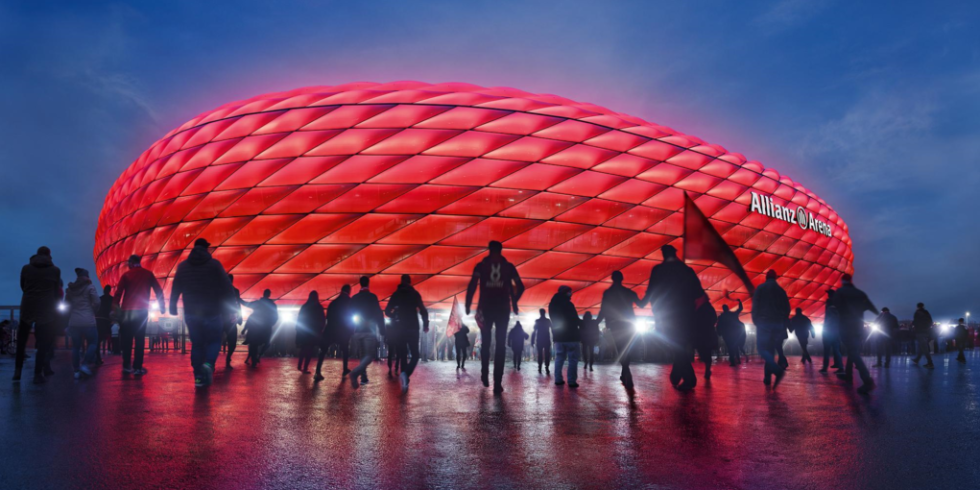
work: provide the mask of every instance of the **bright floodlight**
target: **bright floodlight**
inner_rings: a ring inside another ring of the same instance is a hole
[[[651,327],[651,322],[646,320],[640,319],[636,323],[636,332],[640,334],[644,334],[650,331]]]
[[[62,312],[66,311],[67,309],[68,308],[66,303],[62,302],[58,304],[58,310]]]
[[[282,321],[285,322],[291,322],[295,320],[295,316],[293,312],[289,311],[284,311],[281,316]]]
[[[876,323],[872,323],[871,326],[872,331],[876,332],[880,331],[880,328],[878,324]]]
[[[823,330],[823,324],[821,323],[817,323],[819,324],[814,324],[814,328],[816,336],[822,336]]]
[[[353,322],[355,325],[359,325],[361,321],[361,319],[360,315],[355,314],[352,318]]]

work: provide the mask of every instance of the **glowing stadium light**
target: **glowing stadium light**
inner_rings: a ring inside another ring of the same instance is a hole
[[[68,305],[64,302],[60,302],[57,307],[58,309],[58,311],[63,312],[67,311],[68,307]]]
[[[881,330],[878,324],[876,323],[871,323],[870,326],[872,331],[875,332],[880,332]]]
[[[296,320],[296,314],[294,311],[286,310],[281,313],[280,318],[280,322],[287,323],[292,322]]]
[[[354,316],[353,314],[352,320],[355,325],[360,325],[361,321],[361,319],[360,315],[356,314]]]
[[[814,328],[816,336],[822,336],[823,330],[824,325],[821,323],[816,323],[818,324],[814,324]]]
[[[645,334],[651,330],[654,322],[644,319],[638,319],[635,326],[636,332],[642,335]]]
[[[159,317],[159,315],[158,311],[151,311],[149,317],[150,321],[158,321]]]
[[[159,312],[160,310],[159,304],[157,303],[152,303],[150,306],[150,310],[154,312]]]

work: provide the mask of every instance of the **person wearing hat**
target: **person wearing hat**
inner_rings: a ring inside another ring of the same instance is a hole
[[[875,323],[880,330],[880,333],[876,347],[877,361],[873,367],[878,367],[882,366],[882,357],[885,357],[884,367],[889,368],[893,351],[900,333],[900,329],[898,319],[891,313],[888,307],[881,308],[881,314],[876,318]]]
[[[222,338],[226,324],[236,313],[229,309],[229,305],[236,300],[234,288],[222,264],[211,256],[208,250],[210,245],[206,240],[198,238],[195,242],[194,246],[187,259],[178,265],[173,283],[169,310],[171,315],[178,315],[178,300],[183,296],[184,319],[192,345],[191,354],[191,363],[194,370],[195,386],[200,387],[208,386],[212,383],[215,364],[220,353]]]
[[[564,385],[563,367],[567,358],[568,362],[567,380],[569,388],[577,388],[577,370],[580,357],[581,331],[582,323],[575,306],[571,300],[572,288],[563,284],[552,298],[549,304],[549,314],[551,318],[553,338],[556,350],[555,363],[555,384],[559,386]]]
[[[22,369],[26,356],[26,347],[31,328],[34,327],[36,349],[34,383],[44,383],[47,375],[54,374],[50,369],[50,355],[53,351],[58,319],[58,304],[62,294],[62,283],[60,269],[53,264],[50,248],[42,246],[21,270],[20,285],[23,292],[20,309],[20,321],[18,327],[14,382],[20,382]]]
[[[123,356],[123,374],[145,375],[148,371],[143,367],[145,346],[145,337],[150,305],[150,292],[154,293],[160,312],[165,312],[165,305],[163,291],[157,279],[152,272],[141,267],[141,257],[137,255],[131,255],[128,261],[129,270],[122,276],[114,294],[114,301],[122,311],[122,317],[120,323],[120,340],[122,344]]]
[[[69,311],[68,330],[72,346],[72,362],[75,379],[94,375],[91,366],[95,365],[98,346],[98,333],[96,317],[96,313],[100,306],[100,300],[95,287],[90,278],[88,271],[82,268],[75,268],[76,280],[68,285],[65,298]],[[83,357],[81,353],[84,344],[88,344]]]
[[[708,298],[694,270],[688,266],[678,257],[676,248],[670,245],[664,245],[661,249],[663,262],[652,268],[646,293],[642,302],[650,304],[659,331],[667,337],[672,352],[673,366],[670,375],[671,384],[679,390],[691,390],[697,385],[697,379],[693,366],[694,348],[696,340],[696,311]]]

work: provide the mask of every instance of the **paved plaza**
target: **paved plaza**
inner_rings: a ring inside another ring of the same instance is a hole
[[[917,367],[901,357],[888,369],[872,369],[880,389],[864,397],[833,377],[795,363],[777,391],[764,387],[758,357],[745,367],[717,366],[710,382],[703,382],[690,394],[670,388],[666,365],[635,366],[636,393],[628,394],[618,382],[618,366],[604,365],[584,375],[579,389],[558,388],[529,361],[520,372],[507,368],[504,396],[496,397],[480,385],[478,361],[457,372],[454,362],[421,362],[406,396],[378,362],[369,371],[371,382],[356,392],[341,380],[339,361],[328,361],[325,381],[315,384],[311,375],[295,371],[295,359],[266,359],[258,369],[246,369],[236,355],[237,369],[216,371],[215,385],[208,390],[194,389],[188,356],[170,352],[147,354],[148,375],[142,378],[122,377],[119,356],[111,356],[93,380],[72,380],[67,351],[57,352],[56,373],[44,386],[11,383],[13,359],[0,359],[0,487],[5,489],[138,488],[244,489],[355,488],[367,489],[457,488],[725,488],[846,489],[869,488],[977,488],[980,483],[980,355],[972,351],[965,366],[955,362],[953,353],[938,357],[935,371]]]

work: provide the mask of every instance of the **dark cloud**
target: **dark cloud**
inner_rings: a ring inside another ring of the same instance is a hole
[[[800,182],[827,200],[849,223],[854,243],[858,279],[877,301],[906,316],[916,300],[926,301],[941,319],[970,308],[980,285],[972,196],[978,186],[980,164],[980,40],[975,33],[980,7],[969,3],[923,7],[917,2],[893,2],[888,10],[858,2],[802,2],[791,0],[776,4],[715,1],[693,5],[683,2],[402,2],[321,3],[219,2],[145,3],[136,8],[97,2],[0,4],[0,114],[0,205],[6,236],[0,242],[0,303],[18,302],[17,270],[39,244],[50,245],[61,266],[92,268],[93,237],[102,200],[116,176],[158,137],[199,113],[235,99],[299,86],[365,80],[462,81],[491,86],[504,85],[596,103],[698,136],[755,159]]]

